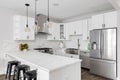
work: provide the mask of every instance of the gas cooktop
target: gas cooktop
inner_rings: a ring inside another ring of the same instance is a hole
[[[51,48],[34,48],[34,50],[38,50],[38,52],[46,53],[51,54],[53,54],[53,49]]]

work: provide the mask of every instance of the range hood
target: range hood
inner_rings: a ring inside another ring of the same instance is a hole
[[[45,27],[45,24],[47,20],[47,16],[46,16],[42,14],[37,14],[36,17],[37,15],[36,20],[37,18],[37,23],[40,28],[38,31],[38,34],[45,34],[50,35],[49,29],[46,25]]]

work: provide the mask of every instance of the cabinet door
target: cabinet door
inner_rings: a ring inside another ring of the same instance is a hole
[[[106,28],[117,27],[117,12],[115,11],[107,13],[104,14],[105,23],[105,26]]]
[[[59,25],[60,29],[60,40],[66,40],[66,28],[64,23],[60,23]]]
[[[88,37],[90,40],[90,32],[92,25],[92,19],[90,17],[88,20]]]
[[[14,19],[13,26],[14,24],[13,32],[13,36],[14,40],[19,40],[21,36],[20,31],[21,33],[21,28],[20,30],[21,26],[21,17],[17,15],[13,17],[15,18]]]
[[[53,35],[55,40],[60,40],[60,27],[58,23],[54,23],[53,28]]]
[[[84,68],[85,68],[89,69],[90,67],[90,61],[89,57],[84,56],[80,56],[80,57],[82,60],[81,66]]]
[[[35,40],[35,36],[34,23],[34,18],[29,17],[28,19],[29,21],[28,25],[29,24],[30,31],[27,36],[29,36],[28,40]]]
[[[28,23],[30,30],[30,32],[25,32],[26,24],[26,18],[27,17],[23,16],[16,15],[14,18],[14,40],[34,40],[35,39],[34,28],[34,18],[28,18],[29,23]]]
[[[67,23],[66,22],[65,27],[66,31],[65,29],[66,39],[70,40],[69,39],[69,26],[68,28],[69,24]]]
[[[87,20],[83,20],[82,23],[82,30],[83,40],[87,40],[88,32],[88,20],[86,19]]]
[[[49,31],[51,34],[50,36],[49,34],[47,40],[59,40],[60,38],[60,27],[58,23],[52,23],[52,26],[49,30]]]
[[[81,35],[82,33],[82,29],[83,25],[82,24],[82,20],[78,21],[77,20],[74,24],[75,26],[74,27],[74,31],[75,29],[74,33],[74,35],[76,31],[76,35]]]
[[[50,35],[47,36],[47,40],[53,40],[54,39],[53,36],[53,30],[54,26],[53,28],[54,23],[52,21],[51,23],[51,27],[49,27],[49,31]]]
[[[70,23],[66,23],[66,30],[68,35],[73,35],[74,33],[74,27],[72,22]]]
[[[74,21],[76,22],[71,22],[66,24],[66,28],[67,34],[72,35],[81,35],[82,33],[82,21]]]
[[[101,29],[103,24],[104,24],[103,20],[104,22],[103,18],[103,14],[99,14],[99,15],[92,16],[92,25],[90,29],[92,30],[95,29]]]

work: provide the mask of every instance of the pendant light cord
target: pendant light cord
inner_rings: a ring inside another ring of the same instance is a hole
[[[28,5],[27,7],[27,28],[28,26]]]
[[[50,4],[49,0],[48,1],[48,20],[47,18],[48,22],[50,21],[49,10],[49,4],[50,6],[49,2]]]
[[[27,22],[26,27],[28,27],[28,6],[31,6],[29,4],[25,4],[26,8],[26,17],[27,15],[26,19],[27,17]]]
[[[35,0],[35,21],[35,25],[37,25],[37,20],[36,19],[37,19],[36,15],[37,17],[37,0]]]

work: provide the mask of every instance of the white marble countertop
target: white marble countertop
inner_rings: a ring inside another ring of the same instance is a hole
[[[28,62],[34,65],[44,69],[50,72],[51,71],[62,68],[63,67],[71,65],[76,63],[81,62],[81,60],[72,58],[69,58],[61,56],[48,54],[35,51],[19,52],[21,51],[9,51],[4,53],[7,55],[13,57],[19,60],[23,60]]]

